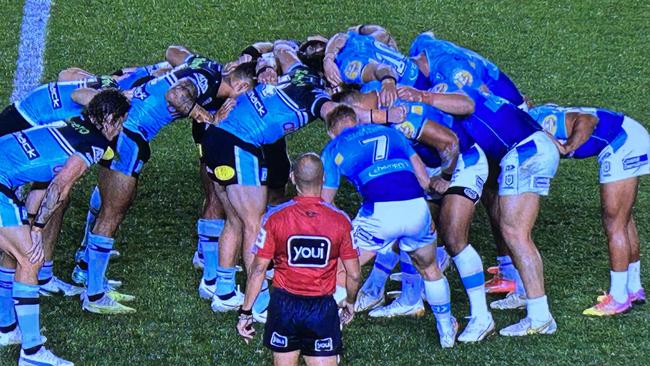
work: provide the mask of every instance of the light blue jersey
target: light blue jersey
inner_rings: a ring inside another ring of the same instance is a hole
[[[328,144],[323,151],[322,156],[325,174],[324,188],[339,188],[341,176],[345,176],[351,182],[362,196],[365,203],[397,201],[408,200],[424,196],[423,190],[419,184],[413,169],[410,159],[416,153],[402,134],[394,129],[379,125],[359,125],[345,130]]]
[[[543,129],[559,140],[566,141],[569,137],[566,124],[566,117],[568,113],[579,113],[595,115],[598,119],[598,123],[588,140],[572,153],[563,157],[580,159],[598,156],[603,149],[611,144],[615,148],[622,145],[626,140],[627,135],[623,128],[624,115],[621,113],[599,108],[571,107],[563,107],[553,104],[546,104],[531,109],[529,113],[537,123],[541,125]]]

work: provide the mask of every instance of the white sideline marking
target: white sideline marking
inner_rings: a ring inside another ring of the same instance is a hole
[[[14,88],[11,97],[11,103],[23,98],[36,86],[39,84],[43,71],[47,24],[50,14],[51,0],[26,0],[24,5],[19,46],[18,51],[18,56],[14,81]]]

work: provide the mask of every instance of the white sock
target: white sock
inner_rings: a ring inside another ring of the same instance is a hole
[[[347,291],[345,287],[338,285],[336,285],[336,287],[335,291],[333,295],[334,299],[336,302],[338,304],[347,299]]]
[[[641,289],[642,289],[640,273],[640,261],[635,261],[637,262],[630,263],[628,267],[628,271],[627,288],[629,293],[635,293]]]
[[[551,317],[551,316],[548,304],[547,295],[536,298],[527,300],[527,315],[532,321],[533,327],[538,326],[542,324],[547,322]]]
[[[486,316],[489,312],[487,307],[484,282],[485,282],[481,258],[474,248],[470,244],[453,259],[467,293],[470,302],[471,316],[476,317]]]
[[[431,307],[437,322],[448,320],[451,318],[450,295],[450,289],[446,277],[443,276],[441,279],[434,281],[424,281],[425,292],[427,300]]]
[[[628,271],[624,271],[620,272],[610,271],[610,287],[609,294],[613,297],[616,302],[620,303],[624,303],[627,301],[628,293],[627,289]]]

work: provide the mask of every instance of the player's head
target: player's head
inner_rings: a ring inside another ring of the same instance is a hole
[[[302,196],[314,196],[319,197],[320,195],[324,179],[324,171],[323,164],[319,156],[312,152],[308,152],[299,156],[292,165],[292,170],[290,176],[291,181],[296,187],[298,194]]]
[[[356,84],[342,84],[337,88],[338,92],[332,96],[332,100],[335,102],[347,104],[351,106],[367,109],[372,109],[376,108],[376,102],[360,91],[360,86]]]
[[[83,112],[83,116],[97,127],[108,140],[113,140],[122,129],[122,125],[130,108],[130,104],[127,98],[120,92],[116,89],[105,89],[93,97]]]
[[[307,41],[301,44],[298,50],[297,54],[300,61],[314,72],[321,74],[323,74],[323,60],[327,43],[327,38],[320,36],[309,36]]]
[[[326,124],[329,136],[334,138],[340,134],[344,130],[348,128],[356,126],[358,122],[357,116],[353,108],[345,104],[339,104],[327,114],[326,119]]]
[[[223,76],[223,82],[229,85],[232,91],[230,97],[235,97],[254,88],[256,84],[255,74],[256,70],[256,62],[246,62],[240,64],[227,74]]]

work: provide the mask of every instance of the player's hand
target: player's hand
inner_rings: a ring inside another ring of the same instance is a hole
[[[235,68],[241,64],[252,61],[252,56],[247,54],[243,54],[237,59],[239,60],[228,62],[224,67],[224,74],[228,74],[232,72]]]
[[[394,79],[390,78],[387,78],[382,81],[382,86],[381,90],[379,94],[379,98],[380,106],[385,107],[389,107],[393,105],[398,96],[396,84]]]
[[[236,106],[236,100],[232,98],[228,98],[223,104],[217,112],[213,117],[211,124],[216,125],[217,125],[227,117],[232,109]]]
[[[248,344],[252,340],[256,333],[255,329],[253,326],[253,319],[252,315],[240,314],[238,322],[236,327],[239,334],[244,340]]]
[[[44,252],[43,245],[42,230],[39,228],[34,228],[30,233],[32,241],[32,245],[26,254],[29,256],[29,261],[33,264],[40,262],[44,260]]]
[[[429,183],[429,187],[432,191],[441,195],[445,193],[449,187],[450,183],[451,182],[445,179],[440,176],[435,176],[431,178]]]
[[[421,91],[418,90],[412,87],[406,86],[401,86],[397,88],[397,92],[400,99],[402,99],[413,102],[422,102],[422,99],[423,100]]]
[[[338,87],[342,82],[342,80],[338,66],[337,66],[333,57],[325,57],[323,61],[324,72],[327,80],[332,87]]]
[[[385,122],[395,124],[399,124],[405,121],[406,119],[407,114],[407,110],[406,106],[401,105],[399,106],[395,106],[388,109],[388,120]]]
[[[341,310],[340,315],[340,321],[342,325],[348,325],[353,319],[355,311],[354,310],[354,303],[351,303],[346,300],[344,300],[340,305]]]
[[[258,73],[257,79],[259,83],[266,84],[277,84],[278,76],[276,70],[270,67],[267,67],[266,69],[259,74]]]
[[[563,144],[559,141],[552,135],[549,133],[545,131],[558,150],[561,156],[566,156],[569,152],[565,145]]]

